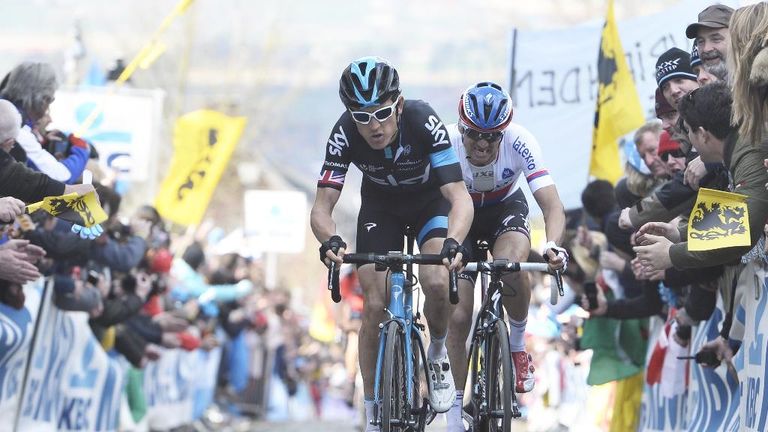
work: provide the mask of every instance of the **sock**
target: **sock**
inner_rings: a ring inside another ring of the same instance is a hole
[[[377,432],[381,429],[377,426],[370,423],[374,420],[374,409],[375,401],[366,399],[364,399],[364,406],[366,419],[365,432]]]
[[[447,335],[442,336],[444,337],[438,338],[430,335],[430,345],[427,354],[427,358],[431,360],[441,358],[447,355],[447,349],[445,343]]]
[[[509,317],[509,334],[510,352],[516,352],[525,351],[524,335],[527,323],[527,318],[522,321],[517,321]]]
[[[456,398],[450,409],[446,414],[447,422],[447,432],[465,432],[462,413],[463,405],[463,390],[456,390]]]

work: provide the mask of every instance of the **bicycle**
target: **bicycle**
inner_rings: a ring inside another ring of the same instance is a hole
[[[424,265],[442,265],[442,256],[434,254],[413,254],[414,233],[407,229],[407,254],[397,251],[381,254],[366,253],[360,254],[344,254],[344,263],[357,264],[375,264],[377,271],[389,270],[389,304],[386,310],[390,318],[379,324],[379,345],[376,364],[374,418],[373,422],[381,427],[382,432],[420,432],[424,431],[428,410],[428,399],[423,397],[419,370],[423,371],[423,377],[427,380],[426,355],[423,339],[424,325],[420,323],[420,312],[414,313],[412,292],[417,283],[412,270],[413,264]],[[329,287],[333,301],[337,303],[341,300],[338,285],[338,270],[333,262],[329,270]],[[449,297],[452,304],[458,303],[457,274],[452,271],[449,278]]]
[[[468,358],[468,370],[471,377],[469,412],[473,432],[510,431],[512,418],[520,418],[521,414],[513,384],[515,380],[516,372],[510,356],[509,337],[502,300],[502,285],[501,278],[503,274],[522,271],[536,271],[550,273],[547,263],[518,263],[500,259],[487,262],[487,246],[480,247],[481,261],[469,263],[465,268],[466,271],[478,271],[481,275],[481,296],[483,303],[475,320]],[[551,303],[556,304],[558,295],[564,295],[560,271],[554,272],[555,282],[551,288]]]

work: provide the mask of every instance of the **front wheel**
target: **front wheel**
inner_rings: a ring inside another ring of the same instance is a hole
[[[381,399],[382,403],[381,420],[381,431],[386,432],[398,432],[406,430],[409,407],[405,398],[406,392],[406,370],[404,362],[404,334],[397,322],[391,321],[388,325],[386,331],[386,339],[384,362],[381,372]]]
[[[514,368],[510,355],[508,333],[505,322],[498,319],[494,325],[492,332],[488,334],[483,366],[486,372],[487,388],[485,403],[485,409],[480,424],[480,431],[497,432],[509,432],[511,428],[513,397],[512,388],[515,378]]]

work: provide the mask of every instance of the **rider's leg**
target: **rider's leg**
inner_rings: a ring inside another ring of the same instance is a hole
[[[427,351],[428,361],[428,374],[430,378],[430,401],[433,408],[438,412],[445,412],[449,410],[455,399],[455,389],[450,362],[445,344],[448,331],[448,323],[454,308],[449,302],[448,289],[448,272],[444,266],[419,266],[419,277],[425,296],[424,313],[429,329],[431,342]],[[440,254],[444,238],[435,237],[427,240],[419,247],[422,254]]]
[[[531,294],[530,280],[528,274],[524,272],[514,272],[503,276],[502,280],[505,286],[503,292],[502,301],[509,318],[508,323],[510,338],[510,346],[517,374],[516,385],[516,392],[526,392],[533,389],[533,369],[528,355],[525,351],[524,336]],[[506,259],[516,262],[522,262],[526,260],[530,251],[530,240],[527,235],[520,231],[508,231],[497,238],[493,250],[493,256],[500,259]]]
[[[379,324],[386,318],[384,310],[385,304],[385,284],[386,272],[376,272],[374,265],[370,264],[359,267],[358,272],[359,280],[363,290],[364,302],[364,308],[358,341],[360,370],[363,380],[364,395],[367,421],[367,430],[378,430],[378,428],[372,428],[370,422],[373,418],[374,387],[376,370],[376,359],[378,350],[379,332]]]

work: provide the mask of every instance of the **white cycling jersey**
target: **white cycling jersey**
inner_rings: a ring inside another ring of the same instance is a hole
[[[483,167],[476,167],[469,162],[457,124],[452,124],[447,126],[451,142],[456,152],[461,166],[463,177],[473,201],[475,207],[484,207],[497,204],[515,192],[519,187],[517,180],[523,172],[532,193],[543,187],[555,184],[544,164],[541,149],[535,137],[526,128],[511,122],[504,132],[496,160],[490,164]]]

